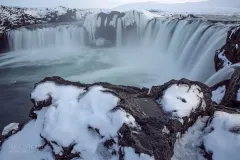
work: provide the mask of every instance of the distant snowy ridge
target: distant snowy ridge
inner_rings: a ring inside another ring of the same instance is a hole
[[[0,26],[0,33],[1,33],[10,29],[12,29],[27,25],[37,24],[48,23],[60,22],[79,21],[84,21],[85,17],[89,14],[96,12],[102,11],[103,10],[93,9],[71,9],[66,7],[46,8],[22,8],[16,7],[0,6],[0,17],[1,21]]]

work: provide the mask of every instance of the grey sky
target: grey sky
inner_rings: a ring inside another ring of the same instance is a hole
[[[45,7],[60,6],[65,6],[77,8],[108,8],[115,7],[119,5],[135,2],[145,2],[149,0],[0,0],[0,5],[10,5],[19,6],[38,7]],[[164,3],[181,3],[193,1],[201,1],[199,0],[151,0],[154,1]]]
[[[119,5],[136,2],[145,2],[149,0],[0,0],[0,5],[5,5],[33,7],[46,7],[65,6],[75,8],[110,8],[115,7]],[[232,5],[240,5],[240,0],[209,0],[212,2],[217,4],[221,4],[225,6]],[[180,3],[198,1],[202,1],[200,0],[151,0],[154,1],[164,3]]]

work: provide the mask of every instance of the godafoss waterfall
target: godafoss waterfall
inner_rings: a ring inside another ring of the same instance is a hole
[[[226,112],[221,120],[221,113],[216,113],[216,118],[211,122],[207,120],[214,112],[207,111],[207,107],[222,100],[227,89],[224,85],[229,83],[232,74],[238,65],[228,68],[232,61],[223,53],[228,51],[230,32],[236,32],[237,23],[210,20],[191,16],[163,16],[145,11],[134,11],[122,12],[112,11],[114,12],[89,14],[81,23],[69,23],[54,25],[42,25],[26,26],[6,31],[4,35],[8,52],[0,54],[0,88],[3,94],[0,98],[1,105],[0,119],[2,128],[13,121],[26,122],[30,110],[30,117],[37,120],[20,127],[13,124],[10,128],[20,131],[15,136],[2,144],[1,160],[16,160],[20,155],[21,159],[32,160],[36,152],[40,160],[62,159],[113,160],[117,159],[140,160],[195,159],[206,159],[210,157],[218,160],[222,148],[213,149],[211,135],[208,127],[209,135],[203,138],[203,133],[198,130],[205,130],[205,125],[211,123],[213,129],[216,125],[215,121],[223,121],[231,116]],[[20,143],[29,144],[31,151],[27,152],[28,148],[20,148],[24,151],[10,154],[6,151],[6,146],[10,145],[17,140],[16,149]],[[174,119],[168,119],[162,112],[155,108],[153,112],[145,107],[161,104],[168,115],[172,112]],[[177,138],[181,137],[196,121],[196,125],[190,129],[197,134],[183,136],[182,141],[175,142]],[[226,68],[216,73],[216,56],[219,60],[219,65]],[[86,108],[78,112],[77,105],[91,105],[90,110]],[[131,106],[136,103],[143,107],[137,112]],[[38,136],[33,143],[26,136],[28,132],[30,136]],[[221,81],[225,81],[210,90],[207,85],[211,87]],[[41,79],[45,79],[36,85],[32,93],[33,85]],[[50,105],[56,106],[47,111],[45,107]],[[79,135],[78,129],[87,128]],[[62,105],[69,105],[69,109],[63,109]],[[215,99],[211,97],[212,92],[216,93]],[[43,124],[43,133],[38,129]],[[196,143],[194,139],[205,139]],[[34,106],[29,100],[29,92]],[[153,123],[157,123],[162,127],[156,127]],[[239,133],[239,128],[231,131]],[[78,98],[76,102],[72,101],[73,97]],[[56,113],[59,118],[53,119]],[[57,110],[51,114],[49,110]],[[91,135],[88,135],[88,130],[92,131]],[[185,86],[191,86],[188,90]],[[180,119],[176,123],[175,118]],[[236,44],[240,41],[235,39]],[[102,106],[100,110],[97,105]],[[115,109],[110,106],[117,106]],[[94,117],[98,122],[93,121]],[[151,87],[162,85],[161,87]],[[139,115],[140,111],[144,115]],[[111,118],[111,123],[107,121]],[[77,81],[82,83],[70,82]],[[201,114],[202,118],[197,117]],[[159,114],[162,118],[158,119]],[[116,112],[119,108],[123,108]],[[215,153],[219,153],[217,157]]]

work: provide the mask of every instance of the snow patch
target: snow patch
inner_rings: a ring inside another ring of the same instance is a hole
[[[223,62],[223,68],[227,67],[232,65],[232,61],[231,63],[227,58],[224,53],[225,51],[224,49],[222,52],[218,54],[218,58],[222,60]]]
[[[225,84],[224,86],[221,86],[216,89],[217,90],[212,91],[212,101],[217,102],[215,103],[220,104],[225,94],[226,90]]]
[[[8,133],[12,131],[16,131],[19,127],[19,123],[12,123],[10,124],[5,127],[4,128],[2,134],[3,136],[8,134]]]
[[[199,107],[203,108],[204,109],[206,104],[203,102],[201,106],[199,106],[201,102],[201,98],[202,100],[204,97],[200,87],[196,85],[189,86],[185,85],[179,85],[175,84],[171,86],[164,92],[164,93],[163,97],[159,100],[159,102],[163,107],[164,110],[172,115],[173,117],[182,118],[187,116],[188,117],[190,116],[191,112],[193,112]]]
[[[215,114],[211,124],[209,125],[207,129],[213,131],[208,134],[204,136],[204,144],[207,151],[213,153],[213,159],[216,160],[224,160],[228,159],[235,160],[239,160],[240,154],[239,149],[240,151],[240,115],[238,114],[231,114],[223,112],[215,112]]]
[[[170,132],[166,126],[164,126],[164,128],[162,130],[163,133],[167,134],[171,133]]]
[[[181,138],[177,140],[174,146],[174,154],[171,160],[205,160],[202,155],[199,147],[201,146],[203,139],[204,134],[203,130],[209,117],[205,117],[201,118],[201,116],[194,125],[190,128],[188,130],[185,134],[183,134]]]
[[[149,156],[145,154],[140,154],[140,155],[135,153],[134,149],[129,147],[125,147],[124,150],[125,156],[123,157],[127,160],[154,160],[154,158]]]

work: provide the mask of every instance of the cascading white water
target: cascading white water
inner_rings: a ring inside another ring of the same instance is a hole
[[[9,42],[10,50],[16,50],[14,51],[20,50],[31,49],[42,48],[55,47],[62,46],[60,47],[67,46],[75,46],[82,45],[84,41],[84,29],[77,26],[67,25],[62,25],[62,26],[46,28],[40,28],[32,30],[27,29],[23,28],[24,29],[13,30],[7,33]]]
[[[161,82],[158,78],[156,84],[162,83],[173,78],[177,79],[185,77],[192,80],[196,80],[204,82],[208,78],[215,72],[214,67],[214,56],[216,50],[222,47],[226,38],[229,27],[228,25],[218,24],[213,24],[200,20],[157,19],[146,20],[136,13],[135,12],[136,20],[124,17],[119,19],[115,15],[108,25],[106,19],[101,19],[101,17],[97,17],[96,21],[93,21],[84,25],[91,41],[92,40],[91,36],[95,36],[95,33],[102,23],[99,23],[104,20],[103,26],[112,26],[116,28],[116,36],[115,40],[116,46],[115,51],[110,51],[122,55],[120,56],[115,54],[116,60],[108,60],[111,61],[118,61],[127,66],[124,72],[130,72],[130,68],[133,67],[134,74],[138,72],[136,69],[143,71],[142,65],[149,68],[143,72],[154,72],[156,77],[164,77]],[[18,50],[53,47],[76,46],[82,46],[83,44],[85,32],[84,27],[70,26],[61,26],[54,28],[45,28],[33,30],[21,29],[12,31],[8,33],[9,42],[11,50]],[[129,43],[123,43],[126,39],[130,42],[136,40],[138,50],[129,50]],[[130,25],[135,23],[137,25],[135,30],[130,30],[136,34],[126,33],[126,24]],[[128,50],[121,51],[121,48],[126,48],[127,45]],[[134,38],[132,35],[138,36]],[[127,55],[123,53],[128,52]],[[106,73],[99,73],[99,75]],[[126,65],[131,64],[131,66]]]
[[[120,18],[118,18],[117,23],[117,28],[116,39],[116,43],[117,47],[123,46],[122,45],[122,19]]]
[[[145,29],[145,33],[141,44],[146,44],[147,42],[149,48],[153,49],[154,48],[156,52],[163,55],[163,59],[166,56],[171,56],[174,62],[170,65],[178,65],[182,70],[182,72],[187,72],[186,78],[193,80],[204,81],[215,72],[214,65],[214,59],[215,51],[223,46],[226,39],[227,33],[229,29],[229,26],[221,24],[217,24],[213,25],[208,22],[197,20],[193,21],[185,20],[159,20],[160,27],[155,38],[153,34],[151,34],[154,29],[151,22],[147,25]]]

